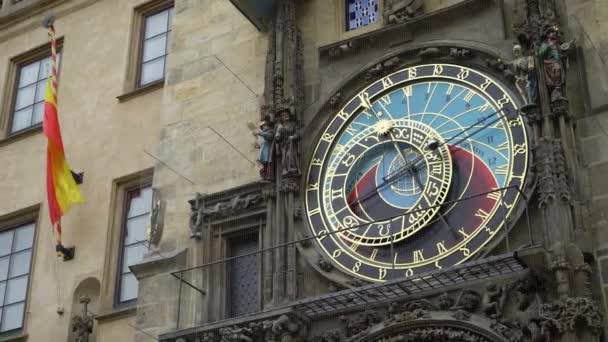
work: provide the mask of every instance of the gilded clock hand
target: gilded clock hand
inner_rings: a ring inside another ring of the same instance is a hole
[[[388,185],[393,183],[409,172],[409,169],[423,159],[423,155],[415,158],[405,164],[390,175],[383,177],[383,182],[349,204],[349,206],[357,205],[375,196],[378,190]],[[461,132],[448,139],[441,143],[433,145],[434,149],[436,149],[450,142],[474,128],[480,123],[484,122],[493,116],[502,112],[503,108],[494,112],[481,119],[477,123],[466,128]],[[489,122],[476,130],[468,136],[461,138],[450,146],[457,146],[467,139],[475,135],[481,131],[489,127],[499,121],[501,117],[498,118]]]
[[[421,155],[395,171],[394,171],[392,175],[388,175],[382,179],[386,182],[393,182],[398,179],[405,174],[409,172],[408,170],[412,165],[416,165],[418,161],[422,160],[425,156]],[[462,135],[468,131],[472,129],[480,123],[484,122],[491,117],[503,111],[503,109],[494,112],[479,120],[477,123],[466,128],[462,131],[442,143],[432,145],[434,150],[438,148],[449,143],[449,142]],[[482,131],[499,121],[502,117],[498,117],[498,118],[490,122],[479,128],[471,134],[465,137],[461,138],[450,146],[457,146],[464,141],[474,136],[481,131]]]

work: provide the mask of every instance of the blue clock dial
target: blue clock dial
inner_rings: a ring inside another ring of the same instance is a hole
[[[417,272],[450,266],[468,259],[489,242],[504,225],[505,219],[517,204],[525,180],[528,163],[528,145],[525,123],[517,113],[517,104],[506,88],[487,75],[469,68],[447,64],[432,64],[407,68],[374,82],[350,100],[327,126],[314,152],[307,176],[306,206],[309,226],[314,235],[333,232],[318,239],[318,246],[344,271],[364,279],[378,281],[412,275]]]

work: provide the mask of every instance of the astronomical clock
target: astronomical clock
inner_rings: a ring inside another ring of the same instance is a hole
[[[506,86],[489,74],[465,66],[450,64],[426,64],[408,67],[369,82],[330,117],[315,143],[305,177],[305,208],[307,229],[315,236],[316,248],[339,269],[348,275],[375,282],[414,276],[460,264],[473,257],[494,239],[508,230],[508,218],[514,218],[526,179],[529,161],[529,144],[525,119],[518,111],[519,102]]]

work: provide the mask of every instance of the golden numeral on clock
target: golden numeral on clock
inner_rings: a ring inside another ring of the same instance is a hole
[[[379,268],[378,271],[379,269],[379,274],[378,279],[381,280],[385,279],[387,274],[387,269],[383,268]]]

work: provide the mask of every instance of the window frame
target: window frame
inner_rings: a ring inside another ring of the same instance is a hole
[[[134,8],[134,12],[132,21],[125,81],[124,80],[123,94],[117,96],[118,102],[123,102],[133,98],[163,87],[166,76],[166,60],[163,74],[163,78],[146,84],[141,87],[140,80],[144,42],[145,28],[145,18],[152,15],[159,13],[170,8],[174,8],[174,0],[152,0]],[[170,47],[167,43],[166,50],[166,55],[170,54]]]
[[[16,328],[5,332],[0,332],[0,339],[3,340],[7,339],[18,338],[24,335],[27,329],[27,314],[29,310],[31,295],[31,289],[33,281],[36,253],[39,230],[39,215],[40,205],[35,205],[0,217],[0,233],[10,230],[14,230],[26,225],[32,224],[34,228],[32,239],[31,254],[29,265],[28,279],[25,291],[25,294],[23,314],[20,328]],[[8,276],[6,281],[8,285]],[[6,286],[5,288],[5,297],[6,295]],[[12,251],[9,255],[13,255]]]
[[[119,266],[121,255],[122,242],[124,238],[122,230],[123,224],[123,215],[126,205],[126,191],[135,187],[141,187],[152,183],[153,175],[153,167],[147,168],[112,180],[110,200],[108,211],[107,241],[104,256],[104,261],[102,283],[102,289],[100,299],[100,319],[109,319],[112,317],[134,314],[134,309],[136,305],[136,300],[128,302],[121,303],[116,300],[120,295],[118,289],[118,276],[121,270]]]
[[[164,58],[163,77],[159,79],[142,85],[141,82],[142,70],[144,62],[143,59],[143,55],[146,38],[145,39],[146,19],[162,12],[167,11],[174,7],[173,0],[162,4],[152,10],[141,14],[141,21],[139,31],[138,49],[137,68],[135,78],[135,88],[137,89],[144,88],[158,82],[164,82],[166,77],[167,57],[169,53],[169,34],[173,31],[171,27],[168,27],[168,30],[160,34],[167,34],[167,39],[165,45],[165,53],[162,57]],[[154,58],[156,59],[161,58],[161,56]],[[153,61],[151,60],[147,62]]]
[[[0,124],[2,136],[0,139],[8,139],[18,137],[42,130],[42,122],[32,125],[14,132],[12,132],[12,126],[14,118],[15,108],[18,91],[19,82],[21,74],[22,68],[27,65],[41,60],[51,56],[51,44],[47,43],[14,57],[10,59],[3,98],[1,112],[2,120],[0,120]],[[63,60],[63,37],[57,38],[57,52],[62,54]],[[61,74],[61,65],[64,63],[60,63],[57,70],[59,79]]]
[[[150,188],[154,196],[154,192],[151,180],[135,185],[133,185],[123,188],[121,196],[123,199],[122,201],[120,233],[120,239],[118,249],[118,256],[117,260],[115,280],[114,305],[117,307],[133,306],[137,301],[137,297],[125,301],[121,301],[122,287],[123,267],[125,244],[125,240],[127,231],[128,211],[131,198],[129,197],[129,193],[146,188]],[[152,208],[153,196],[151,200],[152,202],[150,208]]]
[[[377,17],[376,21],[354,28],[350,29],[350,19],[349,4],[350,0],[343,0],[344,8],[344,13],[343,17],[345,21],[343,30],[344,29],[346,33],[347,33],[359,30],[373,25],[380,22],[382,19],[382,13],[383,8],[381,8],[380,4],[380,0],[376,0],[376,6],[378,6],[378,10]]]
[[[5,331],[0,333],[0,336],[11,335],[24,329],[27,310],[27,306],[29,297],[29,292],[31,281],[34,252],[35,237],[37,232],[35,220],[27,220],[19,224],[12,225],[8,227],[1,229],[0,233],[12,230],[14,231],[27,225],[32,224],[34,228],[34,231],[32,237],[32,245],[29,249],[31,252],[28,268],[28,273],[17,276],[18,277],[10,278],[7,273],[5,291],[3,301],[3,303],[6,299],[8,285],[8,281],[26,275],[28,277],[26,286],[25,299],[22,301],[23,305],[23,311],[21,319],[21,327]],[[9,273],[10,271],[10,264],[14,255],[18,254],[11,251],[8,255],[9,257]],[[0,326],[4,318],[4,309],[7,305],[2,305],[2,317],[0,320]],[[12,250],[14,243],[14,235],[13,235],[11,247]]]

